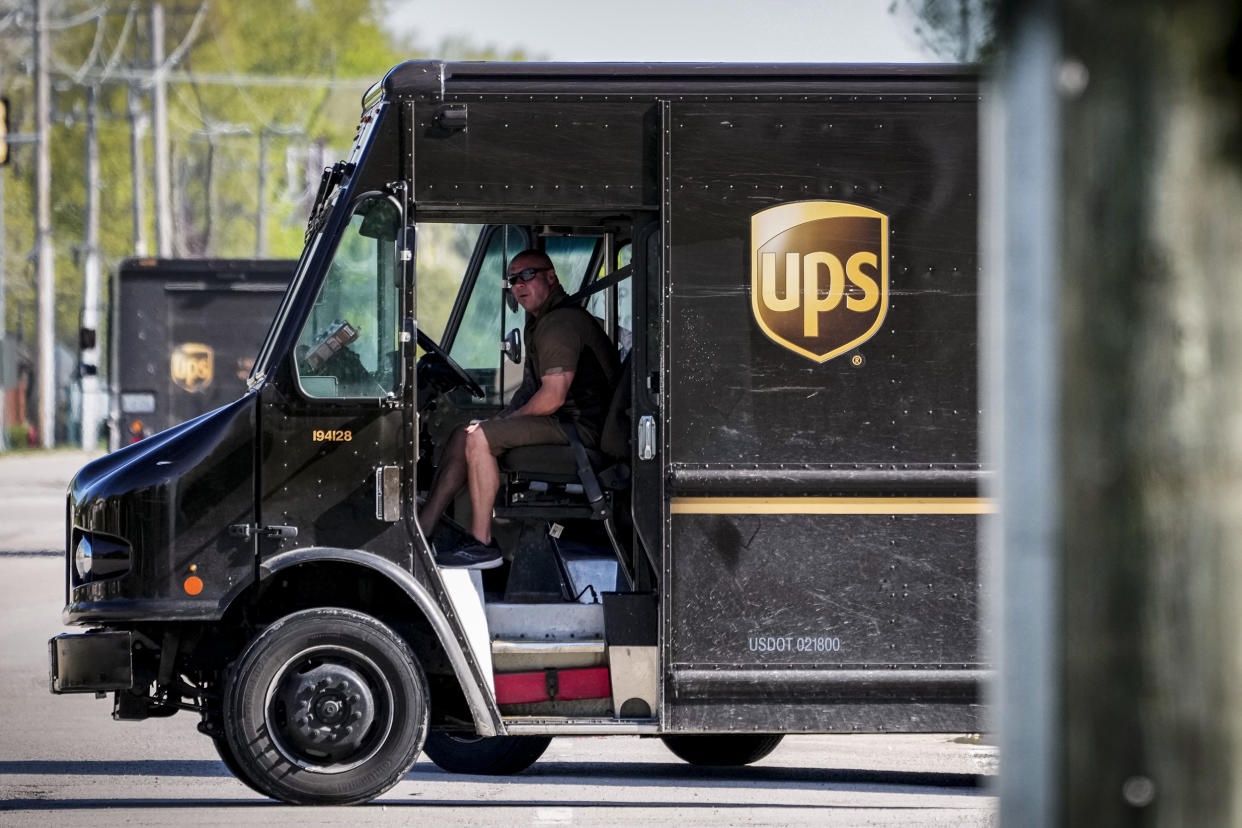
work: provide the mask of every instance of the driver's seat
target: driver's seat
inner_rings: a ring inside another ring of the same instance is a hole
[[[625,553],[618,543],[613,518],[615,493],[629,486],[631,382],[631,365],[628,354],[623,361],[617,385],[602,429],[599,449],[584,447],[574,425],[565,424],[570,445],[534,445],[510,449],[498,458],[505,481],[501,500],[493,511],[497,518],[537,518],[547,520],[587,519],[601,521],[622,571],[630,579]]]

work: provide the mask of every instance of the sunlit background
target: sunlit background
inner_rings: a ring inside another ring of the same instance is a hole
[[[532,2],[401,0],[144,0],[0,0],[0,91],[7,103],[7,163],[0,167],[0,383],[0,448],[67,444],[93,447],[106,425],[106,391],[112,370],[106,350],[111,278],[125,257],[298,257],[307,213],[323,168],[342,156],[354,131],[362,92],[394,64],[404,59],[597,61],[892,62],[974,60],[992,39],[988,0],[907,0],[860,2],[849,0],[636,0],[619,6],[558,0]],[[49,81],[46,136],[50,182],[39,187],[37,80],[41,67]],[[39,311],[39,283],[50,286],[54,311]],[[45,15],[46,49],[38,52],[39,13]],[[40,227],[39,190],[47,195],[46,227]],[[40,406],[41,388],[55,404]]]

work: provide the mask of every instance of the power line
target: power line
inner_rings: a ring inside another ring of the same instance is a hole
[[[124,48],[128,41],[130,32],[136,15],[137,3],[131,3],[128,9],[121,33],[119,34],[116,47],[101,71],[101,80],[106,80],[112,73],[119,61]]]
[[[90,51],[79,69],[75,74],[73,81],[76,84],[80,84],[83,76],[90,67],[96,60],[102,45],[106,21],[106,17],[102,15],[96,19],[96,28],[94,37]]]
[[[77,15],[59,20],[46,20],[43,25],[50,31],[57,30],[66,30],[103,17],[107,14],[107,2]]]
[[[203,0],[193,19],[187,32],[181,42],[167,58],[154,70],[156,74],[166,74],[172,66],[177,64],[192,45],[197,35],[198,30],[205,18],[209,3]]]
[[[170,70],[164,73],[164,80],[174,83],[232,86],[294,88],[325,88],[351,90],[365,90],[375,83],[375,77],[346,79],[283,76],[229,73],[204,73]],[[155,83],[157,72],[147,69],[118,69],[109,77],[86,82],[133,83],[143,87],[149,87]],[[73,76],[63,67],[58,67],[56,73],[60,75]]]

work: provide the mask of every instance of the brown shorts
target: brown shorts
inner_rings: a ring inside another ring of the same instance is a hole
[[[512,448],[531,445],[568,445],[569,439],[557,418],[552,416],[518,416],[501,419],[491,419],[483,421],[480,425],[487,439],[491,453],[497,456]]]

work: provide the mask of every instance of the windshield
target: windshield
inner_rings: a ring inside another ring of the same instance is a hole
[[[356,137],[347,159],[325,169],[307,222],[306,241],[295,275],[273,320],[247,379],[248,388],[254,389],[269,374],[279,338],[295,301],[305,288],[310,266],[316,259],[316,253],[322,245],[324,227],[331,225],[331,219],[347,204],[356,180],[355,172],[376,125],[387,105],[382,104],[364,114]]]
[[[297,379],[303,391],[308,397],[327,398],[383,397],[395,393],[400,381],[399,313],[402,283],[400,261],[401,210],[391,197],[374,192],[360,198],[333,255],[333,259],[295,345]]]
[[[352,166],[341,162],[325,170],[318,194],[308,222],[307,241],[298,265],[295,277],[291,282],[272,322],[247,379],[247,386],[252,389],[265,378],[270,369],[269,365],[279,332],[283,329],[294,300],[301,292],[306,278],[308,264],[314,259],[323,237],[322,231],[328,219],[350,180],[344,176],[352,170]]]

